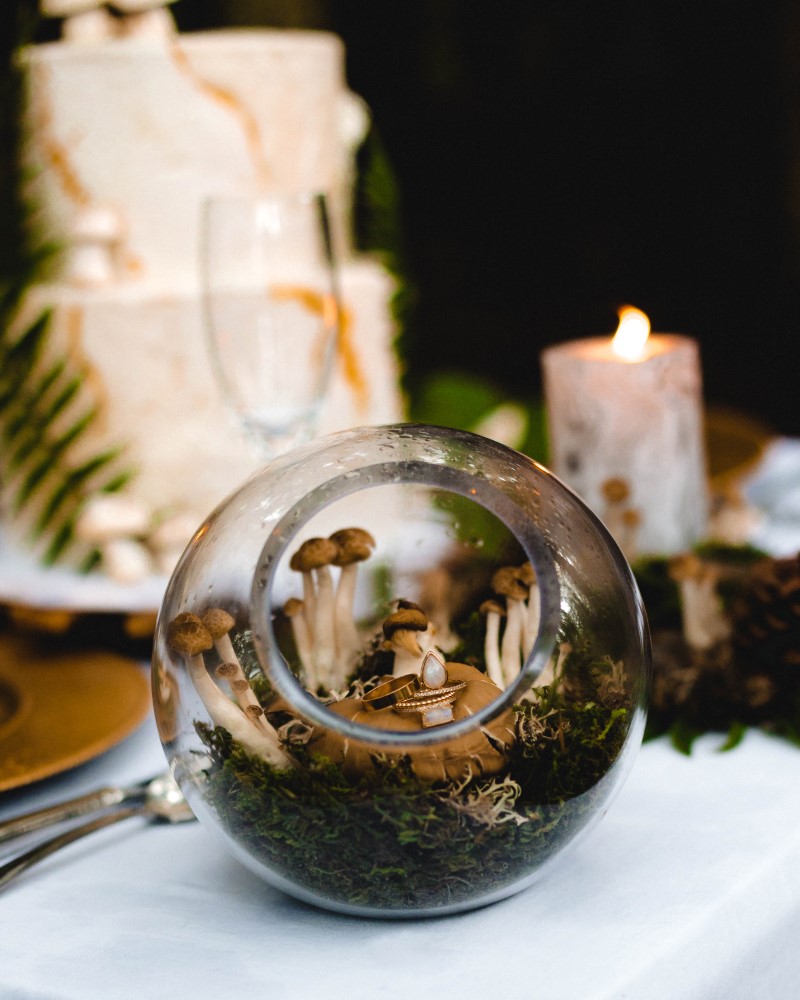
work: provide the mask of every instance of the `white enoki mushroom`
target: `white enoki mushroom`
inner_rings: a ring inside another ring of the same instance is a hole
[[[730,637],[731,623],[725,614],[716,587],[719,578],[717,573],[692,553],[673,557],[669,564],[669,572],[672,579],[678,583],[680,595],[683,635],[687,644],[696,650],[704,650]]]
[[[527,595],[524,587],[519,581],[515,567],[503,567],[496,572],[492,579],[492,588],[495,593],[506,598],[507,619],[501,642],[500,650],[501,664],[504,681],[503,687],[510,685],[520,672],[523,628],[526,613],[523,601]]]
[[[521,643],[521,654],[524,662],[529,656],[538,633],[541,613],[541,599],[536,574],[531,562],[525,562],[517,569],[517,578],[527,590],[527,599],[523,601],[524,609]]]
[[[276,732],[272,727],[262,728],[223,693],[207,672],[203,654],[214,646],[212,636],[197,616],[185,613],[178,616],[170,625],[167,632],[167,644],[170,649],[184,657],[193,684],[213,723],[227,730],[234,739],[250,752],[277,767],[285,768],[295,764],[282,748]]]
[[[571,644],[567,642],[561,642],[558,647],[558,651],[555,658],[550,658],[541,673],[537,678],[535,682],[535,686],[552,686],[558,683],[561,677],[565,661],[572,652],[573,648]]]
[[[369,558],[375,545],[375,540],[366,530],[358,528],[347,528],[334,532],[329,538],[337,547],[337,552],[332,564],[340,568],[340,574],[336,589],[334,603],[335,643],[339,673],[347,673],[354,665],[361,643],[361,639],[354,615],[354,605],[359,563]],[[336,679],[344,680],[344,676]]]
[[[295,598],[291,598],[284,604],[283,613],[289,620],[298,656],[303,673],[303,678],[305,685],[314,691],[319,685],[319,681],[314,674],[313,665],[312,644],[304,612],[304,602]]]
[[[497,601],[487,600],[482,603],[479,610],[486,619],[486,627],[484,643],[484,656],[487,675],[492,682],[502,689],[504,685],[504,676],[501,663],[500,650],[500,620],[506,613],[504,608]]]

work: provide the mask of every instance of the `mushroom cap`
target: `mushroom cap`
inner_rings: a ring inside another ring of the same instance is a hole
[[[515,739],[513,711],[509,709],[477,730],[436,746],[405,749],[414,771],[421,779],[429,781],[456,780],[475,775],[488,776],[500,773],[506,765],[505,751],[513,745]],[[349,776],[356,778],[374,769],[374,753],[386,753],[384,748],[372,747],[367,743],[345,738],[330,729],[314,730],[310,744],[311,748],[340,764]],[[467,665],[447,662],[448,681],[465,681],[467,686],[458,696],[453,706],[455,721],[468,717],[503,693],[483,673]],[[421,720],[413,714],[397,713],[391,708],[370,712],[365,711],[359,698],[345,698],[327,707],[335,714],[380,729],[409,732],[421,731]]]
[[[620,477],[611,477],[603,482],[601,486],[601,491],[604,498],[607,502],[614,503],[620,503],[628,499],[630,495],[630,488],[628,482],[624,479]]]
[[[428,627],[428,619],[424,612],[417,608],[401,608],[389,615],[383,623],[383,633],[388,640],[397,632],[401,630],[418,631],[425,631]]]
[[[517,579],[521,581],[526,587],[531,587],[537,580],[537,575],[530,561],[526,561],[517,568]]]
[[[425,613],[423,609],[420,605],[406,599],[400,599],[396,600],[396,610],[403,609],[413,609]]]
[[[372,535],[365,530],[357,527],[341,529],[331,534],[329,538],[337,547],[337,553],[332,561],[334,565],[341,567],[365,560],[371,555],[376,543]]]
[[[307,572],[331,564],[338,553],[338,548],[336,543],[326,538],[315,537],[306,540],[290,559],[290,568],[300,572]]]
[[[486,615],[493,613],[502,616],[506,616],[506,610],[499,602],[493,599],[487,599],[480,605],[479,609],[480,615]]]
[[[688,552],[671,557],[668,562],[668,573],[671,578],[676,581],[691,579],[700,579],[704,574],[704,565],[696,554]]]
[[[235,624],[235,618],[222,608],[210,608],[204,614],[201,619],[203,624],[215,640],[228,633],[232,629]]]
[[[496,571],[492,578],[491,585],[495,593],[505,596],[513,600],[524,600],[527,596],[528,591],[520,581],[517,574],[518,570],[514,567],[502,567]]]
[[[305,606],[303,601],[297,598],[293,597],[287,600],[283,607],[283,612],[286,617],[292,618],[303,612]]]
[[[210,633],[198,616],[182,613],[168,625],[166,641],[169,648],[185,656],[193,656],[213,648],[213,639]]]

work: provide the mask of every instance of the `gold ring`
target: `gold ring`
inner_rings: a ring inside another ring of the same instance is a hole
[[[402,713],[424,712],[433,707],[453,704],[456,700],[458,693],[466,687],[466,681],[448,686],[446,690],[439,692],[422,692],[395,706],[395,711]]]
[[[365,711],[376,711],[389,707],[394,706],[411,698],[418,692],[421,684],[419,677],[413,674],[408,674],[396,678],[392,678],[385,682],[380,684],[362,697],[362,705]]]

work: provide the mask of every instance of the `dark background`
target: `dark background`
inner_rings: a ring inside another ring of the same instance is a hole
[[[700,339],[707,398],[764,419],[777,431],[800,436],[797,332],[800,325],[798,230],[800,209],[799,120],[800,5],[784,0],[765,2],[542,0],[479,5],[460,0],[301,0],[293,3],[182,0],[172,8],[183,31],[237,24],[267,24],[325,28],[338,32],[346,43],[348,82],[368,102],[398,180],[406,255],[417,298],[405,345],[412,397],[427,374],[450,367],[491,378],[508,394],[527,401],[540,394],[539,352],[547,343],[614,330],[617,306],[630,302],[649,313],[655,330],[688,333]]]

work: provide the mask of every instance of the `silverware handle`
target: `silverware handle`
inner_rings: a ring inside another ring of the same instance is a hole
[[[124,801],[128,793],[120,788],[106,787],[53,806],[31,812],[0,823],[0,843],[21,835],[38,830],[50,825],[67,820],[75,819],[118,804]]]
[[[136,815],[140,815],[147,810],[145,804],[139,804],[97,818],[83,825],[73,828],[34,847],[8,862],[0,866],[0,889],[4,887],[15,877],[39,861],[49,856],[60,849],[96,831]]]

